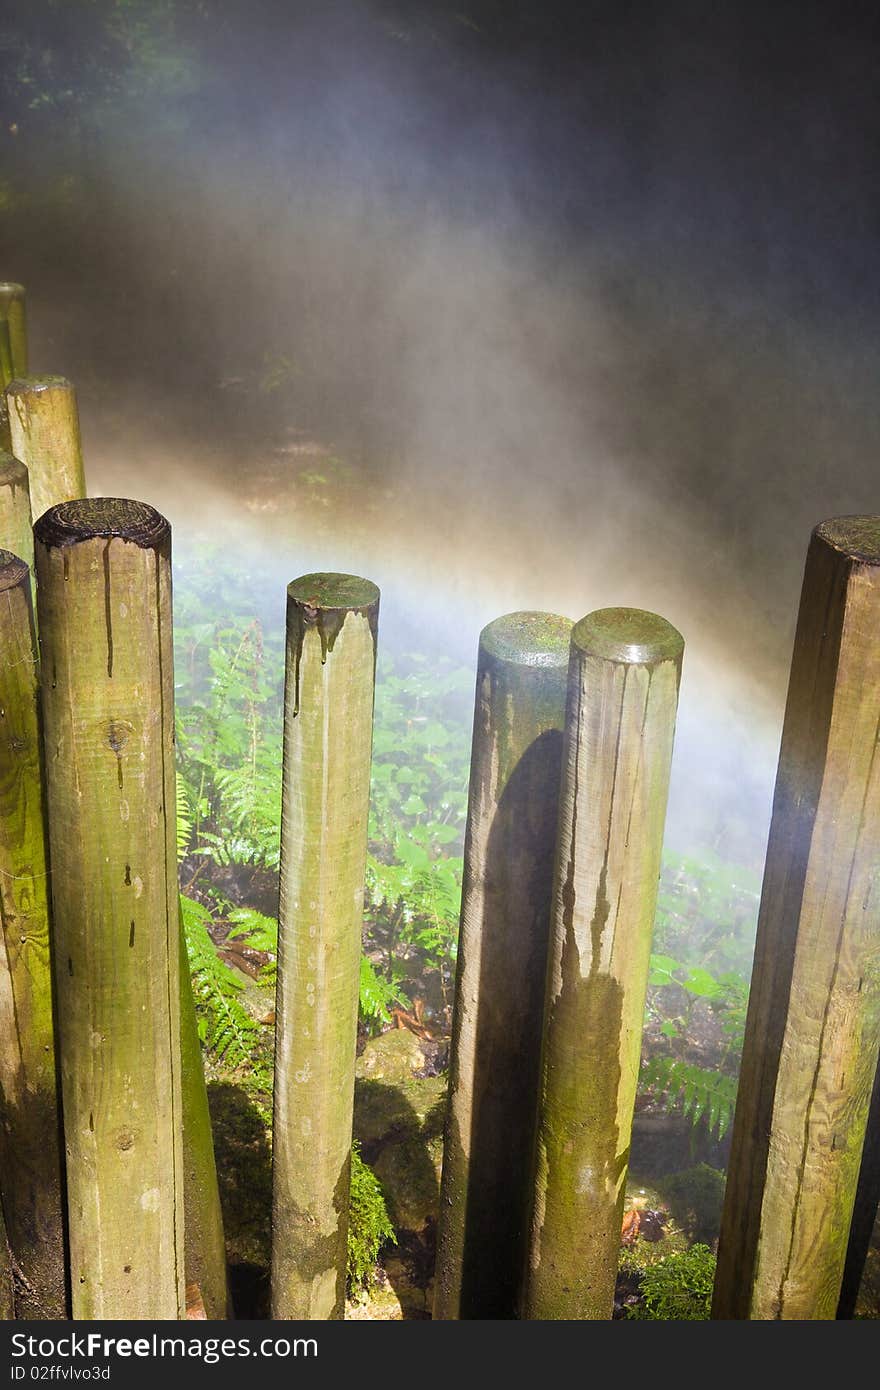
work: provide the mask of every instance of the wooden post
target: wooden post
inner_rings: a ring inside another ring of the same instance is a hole
[[[434,1319],[513,1318],[516,1312],[530,1194],[559,791],[571,621],[548,613],[517,612],[495,620],[482,631],[479,647],[464,874],[435,1276]]]
[[[712,1315],[716,1319],[834,1319],[837,1308],[880,1039],[880,756],[880,517],[845,517],[825,521],[814,530],[807,555],[782,738],[757,935],[737,1105],[733,1128]]]
[[[59,1319],[67,1316],[62,1157],[54,1030],[47,843],[41,771],[39,686],[29,571],[22,559],[0,549],[0,917],[3,946],[0,975],[0,1182],[9,1248],[20,1273],[16,1313],[22,1318]]]
[[[35,520],[53,505],[86,496],[86,492],[78,412],[75,391],[70,382],[61,376],[17,377],[7,387],[12,453],[28,466],[32,510]]]
[[[180,1056],[180,965],[175,833],[174,707],[171,618],[170,531],[167,521],[148,505],[124,499],[100,498],[54,506],[35,525],[47,798],[52,871],[56,990],[67,1168],[73,1318],[176,1319],[184,1313],[184,1231]]]
[[[11,343],[8,322],[0,317],[0,450],[8,453],[11,449],[11,438],[8,401],[6,395],[6,388],[14,376],[12,362]]]
[[[880,1205],[880,1065],[875,1075],[861,1160],[858,1184],[855,1196],[846,1257],[836,1317],[840,1319],[850,1319],[854,1317],[868,1255]]]
[[[0,547],[21,558],[32,571],[33,565],[33,535],[28,473],[25,465],[7,452],[0,450]]]
[[[0,1207],[0,1321],[6,1321],[15,1320],[16,1314],[12,1272],[8,1241],[2,1207]]]
[[[528,1319],[609,1319],[612,1313],[626,1178],[683,647],[681,635],[660,616],[632,609],[604,609],[577,622],[572,637],[548,979],[534,1201],[523,1305]]]
[[[197,1289],[207,1320],[225,1319],[230,1313],[227,1261],[211,1123],[185,937],[181,931],[179,937],[180,973],[181,1065],[184,1178],[186,1286],[188,1290]]]
[[[379,591],[370,581],[347,575],[318,573],[298,579],[288,586],[287,635],[273,1146],[272,1317],[288,1319],[339,1319],[344,1309],[353,1099]]]
[[[28,372],[28,350],[26,312],[26,297],[24,285],[12,282],[0,282],[0,320],[5,321],[8,326],[13,372],[14,376],[25,376]]]

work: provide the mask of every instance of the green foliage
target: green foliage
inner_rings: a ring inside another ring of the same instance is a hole
[[[472,674],[445,660],[412,655],[394,661],[382,653],[378,666],[365,915],[365,961],[361,968],[361,1020],[373,1031],[390,1022],[390,1009],[410,1004],[404,982],[410,972],[433,973],[445,998],[450,993],[460,906],[463,831],[466,816]],[[216,870],[232,870],[242,891],[259,871],[277,872],[279,857],[283,702],[283,638],[258,608],[260,586],[253,574],[232,574],[215,547],[202,547],[190,561],[178,564],[186,582],[177,584],[175,601],[178,779],[178,847],[185,886]],[[276,953],[277,929],[230,911],[225,916],[254,948]]]
[[[370,838],[367,872],[368,943],[382,950],[386,979],[393,980],[394,959],[412,957],[437,975],[444,996],[450,987],[457,940],[462,868],[461,852],[467,808],[470,703],[473,683],[472,674],[441,658],[429,663],[425,656],[411,655],[403,662],[380,657],[374,733]]]
[[[732,1121],[736,1101],[737,1081],[735,1077],[669,1056],[656,1056],[644,1061],[640,1079],[642,1087],[662,1092],[671,1106],[680,1106],[684,1114],[690,1117],[694,1125],[704,1118],[710,1132],[715,1131],[720,1140]]]
[[[180,857],[206,858],[221,867],[276,870],[279,862],[281,791],[283,649],[279,639],[266,643],[262,619],[241,600],[250,587],[242,584],[237,595],[212,594],[209,607],[202,603],[198,587],[189,587],[175,605],[175,668],[177,677],[178,843]],[[205,611],[223,611],[223,618],[207,622]],[[217,580],[213,565],[204,567]]]
[[[181,917],[192,974],[200,1037],[203,1043],[230,1069],[253,1064],[253,1047],[259,1027],[243,1007],[238,996],[243,985],[218,955],[208,929],[214,920],[209,907],[182,894],[180,900]]]
[[[354,1141],[352,1151],[347,1265],[347,1276],[349,1291],[354,1297],[367,1291],[371,1282],[377,1258],[383,1244],[394,1241],[394,1231],[388,1215],[381,1186],[372,1169],[366,1165],[361,1157],[358,1143]]]
[[[392,1021],[390,1011],[394,1006],[410,1007],[410,1000],[401,988],[400,979],[403,968],[400,962],[392,961],[390,978],[384,974],[379,974],[368,957],[362,954],[360,965],[359,1008],[361,1018],[370,1032],[376,1032]]]
[[[672,1254],[644,1269],[640,1283],[641,1303],[628,1310],[629,1317],[645,1320],[709,1320],[711,1311],[711,1302],[715,1273],[715,1256],[707,1246],[697,1243],[684,1252]]]
[[[666,852],[664,856],[655,918],[654,943],[656,951],[721,976],[731,973],[747,977],[750,972],[760,894],[760,881],[753,872],[745,868],[726,864],[715,855],[707,854],[698,859]]]
[[[720,1140],[730,1126],[735,1106],[738,1070],[744,1034],[749,985],[746,977],[732,969],[716,977],[704,964],[706,958],[725,962],[742,958],[739,935],[752,919],[745,914],[746,890],[737,889],[739,910],[731,919],[730,869],[723,873],[712,863],[699,875],[696,889],[688,875],[693,870],[694,860],[679,860],[673,869],[675,889],[680,904],[689,904],[694,940],[685,936],[681,917],[675,929],[670,926],[668,897],[660,939],[664,942],[677,939],[687,958],[680,960],[669,954],[658,953],[651,955],[646,1020],[654,1023],[670,1051],[644,1058],[639,1086],[663,1097],[670,1108],[679,1108],[697,1125],[702,1119]],[[719,1029],[724,1044],[715,1066],[707,1066],[693,1045],[699,1013],[708,1009]],[[705,889],[709,905],[720,915],[716,922],[709,921],[700,893]]]

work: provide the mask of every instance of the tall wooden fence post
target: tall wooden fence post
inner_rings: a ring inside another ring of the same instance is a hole
[[[528,1319],[608,1319],[612,1313],[631,1132],[683,647],[681,635],[660,616],[632,609],[604,609],[577,622],[572,637],[546,1007],[540,1112],[530,1250],[526,1267],[523,1312]]]
[[[67,1172],[73,1317],[80,1319],[177,1319],[184,1313],[184,1230],[180,1068],[179,929],[176,864],[170,527],[152,507],[125,499],[101,498],[55,505],[36,522],[35,535],[57,1000]]]
[[[0,282],[0,321],[7,322],[13,372],[14,376],[25,376],[28,372],[28,347],[25,286],[14,282]]]
[[[6,395],[6,388],[15,375],[12,363],[11,343],[8,322],[0,317],[0,450],[7,452],[11,450],[11,435],[9,419],[9,407]]]
[[[513,1318],[516,1312],[530,1194],[564,722],[571,620],[543,613],[517,612],[495,620],[482,631],[479,647],[464,874],[436,1262],[434,1319]]]
[[[755,952],[738,1096],[732,1135],[712,1316],[718,1319],[833,1319],[836,1314],[880,1039],[880,539],[880,517],[843,517],[822,522],[813,532],[807,556],[782,737]]]
[[[189,962],[184,934],[180,931],[180,963],[181,1071],[184,1172],[185,1248],[187,1297],[196,1292],[208,1320],[221,1320],[230,1316],[230,1297],[224,1232],[211,1124]]]
[[[42,783],[38,674],[29,571],[23,559],[0,549],[0,916],[3,950],[0,973],[0,1178],[8,1244],[20,1275],[16,1301],[19,1318],[60,1319],[67,1317],[67,1305],[61,1131],[54,1030],[47,842]]]
[[[288,586],[287,635],[273,1141],[272,1317],[288,1319],[341,1319],[344,1310],[353,1100],[379,592],[370,581],[347,575],[317,574],[302,577]]]
[[[32,510],[35,521],[51,506],[86,496],[86,490],[78,410],[74,387],[62,376],[16,377],[7,387],[11,452],[28,466]]]
[[[865,1139],[861,1157],[858,1185],[855,1196],[836,1318],[848,1320],[854,1317],[880,1205],[880,1065],[876,1070],[867,1121]]]

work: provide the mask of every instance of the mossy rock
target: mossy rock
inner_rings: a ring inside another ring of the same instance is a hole
[[[657,1184],[675,1220],[686,1232],[692,1242],[711,1246],[718,1239],[725,1184],[725,1173],[705,1163],[700,1163],[677,1173],[665,1175],[657,1180]]]
[[[420,1233],[437,1218],[446,1086],[445,1077],[420,1077],[412,1074],[424,1066],[424,1058],[417,1039],[405,1030],[395,1030],[370,1041],[358,1061],[355,1091],[354,1136],[361,1143],[364,1159],[371,1165],[382,1185],[390,1216],[396,1230]]]
[[[371,1162],[378,1148],[392,1136],[401,1139],[408,1135],[439,1136],[442,1132],[445,1110],[446,1077],[414,1075],[424,1066],[424,1058],[417,1039],[406,1030],[394,1030],[368,1042],[356,1065],[354,1120],[354,1137],[362,1144],[367,1161]]]
[[[389,1031],[369,1041],[357,1061],[355,1072],[357,1078],[398,1082],[410,1080],[414,1073],[424,1068],[424,1055],[418,1040],[409,1030],[401,1028]]]
[[[439,1137],[429,1138],[422,1134],[414,1134],[383,1146],[373,1163],[373,1168],[382,1186],[389,1215],[396,1231],[409,1231],[421,1234],[432,1222],[436,1223],[439,1211],[439,1194],[442,1157],[442,1142]]]

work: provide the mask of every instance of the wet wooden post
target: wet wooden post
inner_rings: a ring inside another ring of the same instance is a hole
[[[549,962],[534,1198],[522,1310],[527,1319],[609,1319],[612,1313],[631,1132],[683,648],[682,636],[660,616],[637,610],[613,608],[596,611],[575,625],[572,637]]]
[[[35,520],[52,506],[86,496],[86,491],[78,411],[75,391],[70,382],[61,376],[17,377],[7,387],[11,452],[28,467],[32,511]]]
[[[859,1180],[855,1196],[840,1294],[836,1317],[845,1320],[854,1317],[868,1255],[880,1208],[880,1065],[875,1075],[860,1166]]]
[[[76,1319],[178,1319],[184,1312],[184,1215],[180,1056],[180,969],[175,830],[174,707],[171,618],[170,527],[152,507],[129,499],[99,498],[54,506],[35,523],[35,548],[42,668],[42,689],[59,1043],[67,1166],[72,1312]]]
[[[828,519],[814,530],[808,550],[786,707],[759,918],[737,1105],[734,1119],[712,1315],[716,1319],[834,1319],[838,1303],[880,1040],[880,817],[880,516]]]
[[[353,1101],[379,591],[369,580],[342,574],[310,574],[293,582],[288,589],[273,1145],[272,1318],[339,1319],[344,1309]]]
[[[208,1320],[221,1320],[230,1316],[230,1296],[224,1232],[211,1124],[189,962],[183,930],[179,935],[181,1042],[181,1075],[184,1173],[185,1255],[187,1302],[196,1294]]]
[[[51,944],[47,839],[41,771],[39,683],[29,572],[22,558],[0,549],[0,914],[3,948],[0,971],[0,1176],[8,1246],[18,1268],[17,1317],[32,1319],[64,1319],[67,1314],[61,1127],[53,1014]]]
[[[0,450],[0,546],[23,560],[32,571],[33,564],[33,547],[32,518],[27,467],[7,452]]]
[[[0,450],[8,453],[11,449],[11,438],[8,402],[6,396],[6,388],[15,375],[12,363],[11,343],[8,322],[0,317]]]
[[[515,1318],[529,1202],[535,1125],[571,621],[546,613],[518,612],[496,619],[483,630],[479,645],[468,814],[435,1279],[434,1319]]]
[[[24,376],[28,374],[28,348],[25,286],[15,282],[0,282],[0,321],[7,323],[12,367],[11,375]]]

